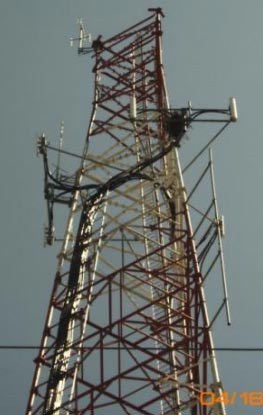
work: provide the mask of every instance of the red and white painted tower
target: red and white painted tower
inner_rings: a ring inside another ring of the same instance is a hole
[[[38,145],[44,161],[45,171],[45,195],[48,205],[49,225],[46,231],[47,244],[51,244],[53,239],[53,206],[57,203],[64,204],[69,212],[64,238],[58,258],[58,265],[32,384],[26,415],[129,415],[183,415],[224,415],[223,389],[219,376],[204,291],[204,280],[218,260],[223,268],[221,245],[222,221],[218,218],[211,162],[190,193],[186,191],[178,157],[180,142],[189,125],[206,112],[217,118],[223,116],[224,126],[237,118],[235,100],[231,99],[228,110],[194,110],[190,108],[170,109],[162,61],[162,9],[150,9],[149,17],[105,41],[100,35],[89,47],[85,47],[86,34],[80,22],[79,54],[90,52],[94,59],[94,96],[92,112],[80,165],[73,179],[59,173],[52,175],[48,167],[48,145],[44,136],[40,137]],[[191,197],[207,172],[211,174],[213,196],[210,208],[194,228],[190,219]],[[224,299],[219,311],[224,307],[228,310],[225,280],[223,271]],[[216,255],[212,258],[212,246],[218,241]],[[206,405],[206,396],[215,401],[213,405]],[[203,266],[207,258],[211,265]],[[206,221],[211,212],[213,219]]]

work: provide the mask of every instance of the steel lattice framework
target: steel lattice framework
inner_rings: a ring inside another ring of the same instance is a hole
[[[80,167],[74,177],[74,183],[58,175],[56,179],[48,172],[46,140],[41,136],[39,151],[43,155],[46,171],[46,197],[50,212],[55,202],[68,203],[70,211],[63,244],[58,257],[58,266],[39,352],[26,415],[64,415],[68,414],[113,415],[171,415],[177,414],[206,415],[225,415],[224,402],[218,402],[211,406],[201,405],[199,397],[201,392],[212,391],[216,397],[222,397],[222,386],[219,378],[206,305],[199,254],[195,242],[189,211],[189,201],[184,184],[178,157],[178,148],[180,137],[187,126],[184,114],[176,120],[169,108],[162,62],[161,31],[162,10],[152,9],[149,17],[108,40],[97,39],[93,43],[95,90],[92,113]],[[213,221],[213,234],[218,237],[219,221]],[[85,53],[89,50],[81,47],[79,53]],[[212,269],[217,256],[208,270]]]

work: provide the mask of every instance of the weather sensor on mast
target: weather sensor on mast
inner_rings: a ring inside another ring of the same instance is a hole
[[[77,22],[79,26],[79,37],[77,38],[70,38],[70,45],[73,46],[75,42],[78,42],[78,52],[81,54],[86,52],[86,53],[92,49],[86,45],[89,44],[90,44],[92,40],[91,39],[91,34],[86,32],[84,26],[82,18],[79,18]]]

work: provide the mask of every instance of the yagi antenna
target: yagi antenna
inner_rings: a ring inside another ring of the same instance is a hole
[[[79,37],[75,38],[70,38],[70,46],[73,46],[75,42],[78,42],[78,51],[79,53],[83,53],[83,51],[87,49],[86,43],[91,43],[92,39],[91,38],[91,34],[86,32],[84,27],[82,18],[78,18],[77,23],[79,27]]]

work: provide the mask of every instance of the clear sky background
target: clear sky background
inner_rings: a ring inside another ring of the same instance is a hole
[[[228,107],[228,96],[237,96],[240,118],[238,123],[229,127],[214,147],[215,172],[220,210],[226,219],[225,257],[233,324],[228,328],[223,319],[219,320],[214,329],[214,338],[217,347],[263,347],[263,280],[262,163],[263,143],[262,122],[263,70],[263,0],[129,0],[24,0],[2,0],[0,4],[0,69],[1,91],[0,96],[1,178],[0,233],[1,258],[0,323],[0,345],[35,345],[39,344],[56,267],[56,256],[59,246],[43,249],[43,225],[46,221],[46,208],[43,195],[43,172],[41,160],[35,157],[35,143],[37,134],[44,132],[51,143],[57,146],[61,119],[65,121],[65,147],[80,154],[87,128],[93,91],[90,57],[78,57],[75,49],[69,48],[69,38],[77,34],[77,18],[82,16],[88,30],[95,37],[100,33],[106,38],[147,16],[147,7],[162,7],[166,16],[163,22],[164,36],[164,61],[171,106],[185,106],[190,98],[195,107]],[[0,414],[20,415],[24,413],[31,383],[36,352],[31,350],[0,350]],[[240,393],[244,391],[263,391],[263,352],[218,352],[219,369],[226,391]],[[240,403],[226,408],[229,415],[261,415],[263,407],[246,407]],[[198,149],[198,130],[195,126],[182,150],[188,157]]]

